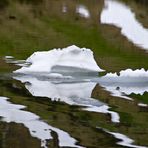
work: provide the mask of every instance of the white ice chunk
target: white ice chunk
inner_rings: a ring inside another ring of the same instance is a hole
[[[73,45],[66,48],[60,49],[55,49],[48,51],[40,52],[36,52],[32,55],[25,61],[28,63],[33,63],[28,67],[23,67],[15,71],[15,73],[30,73],[35,72],[50,73],[55,72],[55,67],[58,67],[58,72],[60,71],[60,67],[69,68],[71,68],[69,71],[73,68],[78,69],[83,72],[83,71],[96,72],[102,71],[97,64],[94,58],[93,53],[90,49],[83,48],[79,48],[79,47]]]

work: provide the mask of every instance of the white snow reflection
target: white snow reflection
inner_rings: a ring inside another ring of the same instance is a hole
[[[26,75],[22,76],[13,77],[14,79],[19,80],[23,83],[25,83],[25,86],[28,91],[34,96],[47,97],[54,101],[54,100],[59,101],[66,103],[70,105],[77,105],[83,107],[83,109],[88,111],[109,114],[111,115],[111,121],[116,123],[120,122],[120,118],[118,114],[118,113],[109,110],[110,108],[108,105],[103,103],[96,99],[91,98],[91,95],[93,90],[96,85],[96,83],[92,82],[87,82],[63,83],[54,83],[48,80],[41,80],[35,77],[33,77]]]
[[[47,148],[47,140],[48,140],[52,139],[51,132],[52,131],[56,132],[58,136],[59,142],[59,146],[62,147],[71,147],[82,148],[81,146],[77,146],[76,143],[77,141],[73,138],[67,133],[57,128],[51,126],[44,122],[40,120],[40,117],[33,113],[26,111],[22,110],[27,107],[21,105],[13,104],[8,101],[8,98],[4,97],[0,97],[0,116],[2,117],[2,121],[4,121],[8,123],[12,122],[19,123],[23,124],[26,128],[28,128],[31,135],[41,140],[41,147]]]
[[[127,6],[121,2],[116,0],[105,0],[105,5],[103,10],[101,14],[101,23],[106,24],[112,24],[120,28],[121,28],[121,33],[126,36],[129,40],[138,46],[144,48],[144,49],[148,49],[148,29],[144,28],[136,19],[135,15],[128,6]]]
[[[104,76],[100,78],[94,79],[93,81],[100,83],[98,84],[105,88],[105,90],[109,91],[112,95],[113,96],[124,98],[129,100],[133,100],[127,96],[133,94],[140,95],[144,95],[145,92],[148,92],[148,71],[147,71],[143,69],[131,70],[132,69],[128,69],[120,71],[119,75],[116,74],[118,73],[109,73]]]

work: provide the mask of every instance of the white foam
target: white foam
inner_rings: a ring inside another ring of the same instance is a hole
[[[28,67],[22,67],[22,68],[15,71],[15,73],[24,73],[37,72],[48,73],[52,73],[55,66],[56,67],[69,67],[81,69],[83,73],[83,70],[91,72],[97,72],[102,71],[98,66],[94,59],[93,52],[89,49],[84,48],[80,48],[76,46],[73,45],[66,48],[60,49],[55,49],[48,51],[40,52],[36,52],[32,55],[25,61],[28,63],[33,63]],[[60,69],[61,68],[57,69],[60,70]]]
[[[144,28],[136,19],[135,15],[130,8],[123,3],[119,1],[115,0],[105,0],[105,5],[103,10],[101,14],[101,23],[106,24],[112,24],[120,28],[121,28],[121,33],[125,36],[132,42],[138,46],[144,48],[144,49],[148,49],[148,29]]]
[[[41,140],[41,147],[47,148],[47,140],[53,139],[50,133],[51,131],[55,131],[57,133],[59,141],[59,146],[62,147],[70,147],[83,148],[80,146],[76,145],[76,142],[78,142],[67,133],[61,130],[51,126],[46,123],[42,121],[41,121],[39,116],[33,113],[27,111],[21,110],[25,108],[25,106],[14,104],[13,104],[6,100],[9,98],[4,97],[0,97],[0,115],[2,118],[2,120],[8,123],[13,122],[22,124],[29,129],[29,131],[32,136],[37,138]]]

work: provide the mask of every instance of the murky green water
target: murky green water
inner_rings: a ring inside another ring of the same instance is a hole
[[[56,0],[29,1],[21,0],[12,2],[3,0],[0,4],[1,9],[0,14],[0,106],[0,114],[1,118],[0,127],[0,147],[28,148],[29,147],[68,147],[109,148],[122,147],[148,147],[148,86],[147,82],[134,85],[106,84],[94,82],[60,83],[56,83],[38,78],[31,78],[27,77],[21,78],[11,73],[20,67],[17,65],[24,64],[24,61],[17,61],[26,59],[31,54],[35,51],[57,48],[61,48],[75,44],[81,47],[86,47],[91,48],[94,52],[96,61],[100,67],[108,72],[118,72],[123,69],[131,68],[134,69],[143,68],[148,69],[148,61],[147,46],[141,46],[137,43],[121,32],[120,28],[126,25],[116,25],[116,22],[102,24],[101,19],[102,12],[108,8],[105,4],[104,0],[83,0],[79,1],[67,0]],[[138,31],[144,33],[146,42],[147,30],[147,3],[140,1],[125,1],[114,1],[116,5],[120,4],[124,9],[131,10],[135,15],[135,19],[134,23],[140,23],[140,29],[144,29],[145,32],[138,29]],[[6,56],[14,56],[16,60],[10,60],[3,58]],[[130,22],[128,22],[120,21],[126,24]],[[132,32],[132,28],[130,31],[128,35]],[[134,37],[138,36],[135,33]],[[94,107],[88,106],[88,104]]]

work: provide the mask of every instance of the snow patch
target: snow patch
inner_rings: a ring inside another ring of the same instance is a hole
[[[115,138],[119,140],[117,143],[117,144],[125,147],[138,148],[146,148],[148,147],[142,146],[141,146],[133,144],[134,142],[134,140],[123,134],[115,132],[111,132],[106,129],[98,127],[97,128],[97,129],[101,129],[105,132],[109,134],[114,136]]]
[[[7,102],[8,98],[4,97],[0,97],[0,116],[2,117],[2,121],[4,121],[8,123],[13,122],[20,124],[22,124],[27,128],[28,128],[31,135],[41,140],[41,147],[47,148],[47,140],[48,140],[52,139],[51,132],[51,131],[55,131],[57,133],[59,141],[59,146],[62,147],[71,147],[82,148],[82,147],[75,144],[78,142],[67,133],[57,128],[53,127],[42,121],[41,121],[39,116],[33,113],[26,111],[22,110],[27,107],[21,105],[13,104],[8,101]]]
[[[111,24],[116,26],[120,28],[121,28],[121,33],[128,38],[128,39],[139,47],[141,47],[147,50],[148,48],[148,29],[143,27],[136,19],[135,15],[130,8],[123,3],[119,1],[115,0],[105,0],[105,5],[103,10],[101,14],[101,23],[106,24]]]

